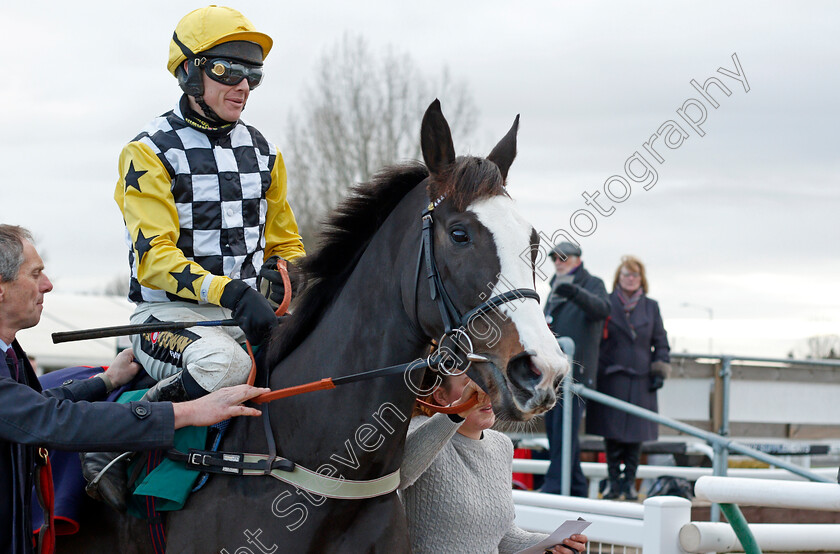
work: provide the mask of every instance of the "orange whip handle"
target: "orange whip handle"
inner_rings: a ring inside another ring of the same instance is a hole
[[[255,397],[252,401],[258,404],[269,402],[277,399],[284,398],[308,392],[332,389],[336,387],[331,378],[325,378],[318,381],[276,390]]]
[[[277,270],[280,274],[284,285],[284,296],[283,300],[274,313],[279,316],[282,316],[286,314],[291,301],[292,293],[292,289],[286,260],[279,257],[277,264]]]

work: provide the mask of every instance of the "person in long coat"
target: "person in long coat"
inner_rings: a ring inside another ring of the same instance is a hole
[[[601,392],[652,411],[658,411],[657,392],[670,372],[669,346],[658,303],[646,296],[648,288],[644,265],[635,257],[625,255],[617,269],[610,298],[611,312],[605,325],[600,350],[597,389]],[[588,410],[586,429],[588,433],[604,437],[607,462],[609,489],[603,498],[637,500],[634,486],[642,442],[658,439],[658,424],[591,401]]]
[[[551,291],[544,308],[547,323],[555,336],[571,338],[575,345],[573,360],[573,379],[594,390],[596,382],[600,338],[604,322],[610,311],[608,296],[604,282],[598,277],[590,274],[585,268],[581,258],[582,252],[578,245],[567,242],[560,242],[549,255],[555,266],[556,271],[550,282]],[[563,414],[562,398],[558,398],[558,402],[544,417],[551,461],[540,491],[548,493],[561,494],[562,470],[561,469]],[[588,493],[588,483],[580,464],[579,432],[585,406],[581,397],[574,395],[572,402],[572,426],[571,445],[570,492],[572,496],[586,497]]]

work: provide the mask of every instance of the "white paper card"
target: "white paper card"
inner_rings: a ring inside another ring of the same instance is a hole
[[[592,523],[584,520],[567,520],[545,539],[537,544],[533,546],[515,553],[518,554],[543,554],[546,549],[558,544],[562,544],[562,541],[574,534],[580,534]]]

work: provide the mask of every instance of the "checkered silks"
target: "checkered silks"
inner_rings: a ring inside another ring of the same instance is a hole
[[[271,185],[271,172],[276,160],[276,149],[254,128],[240,121],[228,134],[213,139],[186,124],[177,107],[149,123],[134,140],[148,146],[157,156],[171,179],[171,190],[179,220],[179,237],[176,245],[187,259],[194,261],[214,275],[223,275],[242,280],[255,287],[265,245],[264,233],[267,209],[266,193]],[[186,300],[171,293],[142,286],[137,279],[136,253],[127,232],[131,278],[129,299],[135,302],[149,301]]]

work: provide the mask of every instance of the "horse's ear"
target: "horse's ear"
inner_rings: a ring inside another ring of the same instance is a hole
[[[507,177],[508,171],[516,156],[516,146],[519,121],[519,115],[518,113],[511,128],[508,132],[493,149],[487,157],[487,159],[495,163],[498,167],[505,181]]]
[[[439,100],[435,99],[425,112],[421,126],[421,148],[425,164],[433,176],[442,172],[450,165],[455,162],[455,152],[450,129],[448,124],[442,113]]]

